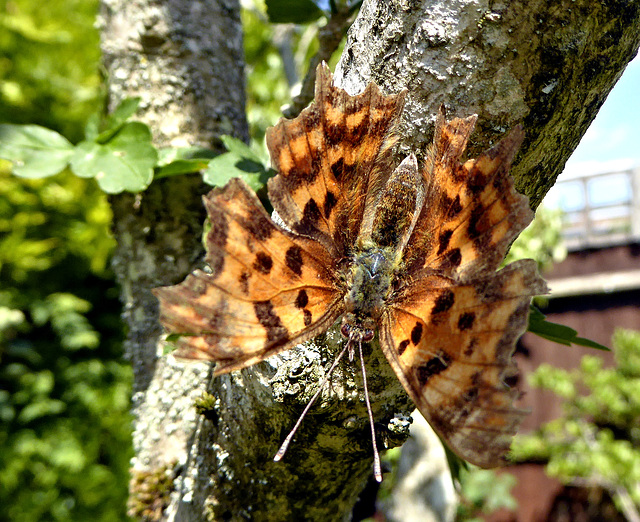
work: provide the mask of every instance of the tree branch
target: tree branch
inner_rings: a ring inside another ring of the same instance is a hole
[[[157,306],[148,289],[180,280],[199,261],[202,213],[199,195],[206,190],[195,178],[154,183],[143,195],[112,198],[119,247],[114,263],[122,289],[129,329],[128,350],[135,369],[134,413],[136,417],[134,469],[143,472],[174,465],[173,491],[163,514],[164,519],[307,520],[347,519],[371,470],[370,436],[358,367],[345,360],[303,425],[282,463],[270,460],[336,353],[336,332],[330,331],[325,338],[244,371],[211,380],[208,365],[176,363],[171,357],[159,359]],[[522,121],[528,134],[514,172],[521,187],[536,208],[636,49],[640,38],[639,3],[623,1],[602,3],[574,0],[493,3],[404,0],[371,0],[365,3],[352,29],[335,78],[353,94],[373,80],[389,93],[408,88],[411,96],[404,116],[403,149],[420,151],[430,142],[436,107],[445,102],[453,116],[478,112],[481,118],[468,155],[473,156]],[[103,0],[103,45],[112,101],[127,95],[143,96],[143,120],[151,124],[158,144],[211,144],[221,132],[246,139],[239,8],[236,0],[140,2]],[[392,447],[406,438],[406,429],[394,430],[394,415],[406,413],[412,406],[377,346],[371,345],[365,354],[373,410],[382,446]],[[196,424],[195,401],[205,414]],[[211,395],[196,401],[206,385]]]

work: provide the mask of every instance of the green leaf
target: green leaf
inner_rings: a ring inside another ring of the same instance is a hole
[[[157,166],[162,167],[179,160],[209,160],[218,155],[219,153],[211,149],[200,147],[179,147],[181,148],[166,147],[158,150],[158,161]]]
[[[76,147],[76,151],[71,161],[72,171],[78,176],[88,178],[94,177],[104,192],[112,194],[120,193],[124,191],[137,192],[147,189],[153,178],[153,168],[157,161],[157,152],[151,143],[151,134],[147,126],[138,122],[130,122],[125,124],[117,134],[106,143],[102,144],[91,141],[83,141]]]
[[[221,138],[228,152],[221,154],[210,160],[207,170],[203,173],[203,180],[207,183],[214,186],[223,186],[231,179],[237,177],[241,178],[256,192],[260,191],[265,185],[268,179],[274,174],[273,170],[265,167],[257,154],[243,142],[230,136],[222,136]]]
[[[123,99],[113,112],[109,116],[107,122],[107,127],[114,127],[126,122],[138,109],[141,99],[137,97]]]
[[[528,331],[548,340],[568,346],[573,344],[587,347],[606,351],[610,351],[609,348],[598,343],[578,336],[577,331],[567,326],[551,322],[546,320],[546,316],[538,309],[531,304],[529,318]]]
[[[155,172],[154,178],[159,179],[172,176],[194,173],[201,171],[207,168],[209,164],[209,160],[177,160],[164,166],[157,168]]]
[[[73,146],[66,138],[54,131],[35,125],[24,125],[0,124],[0,158],[13,162],[12,172],[19,177],[30,178],[40,178],[53,175],[65,169],[73,154]]]
[[[267,14],[270,22],[275,23],[285,23],[302,24],[311,22],[326,14],[311,0],[266,0]]]
[[[222,135],[221,139],[224,145],[228,152],[234,153],[238,155],[258,163],[262,163],[262,159],[246,144],[241,140],[228,135]]]
[[[85,124],[84,129],[84,135],[86,140],[95,140],[99,134],[100,120],[100,112],[93,112],[88,118]]]
[[[209,164],[210,159],[218,155],[218,153],[212,150],[199,147],[186,147],[184,148],[164,148],[159,151],[159,158],[154,177],[156,179],[178,175],[198,172],[206,169]]]
[[[65,410],[66,406],[63,401],[46,398],[40,398],[37,402],[33,402],[25,406],[20,413],[18,417],[18,422],[25,424],[44,416],[52,415],[56,415]]]
[[[130,117],[136,112],[140,102],[140,98],[136,97],[137,98],[125,98],[111,114],[109,115],[105,124],[105,128],[95,139],[96,142],[103,144],[107,142],[116,134],[120,131]]]

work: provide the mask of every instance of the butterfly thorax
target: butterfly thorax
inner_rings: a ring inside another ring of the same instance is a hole
[[[345,296],[345,314],[343,320],[342,332],[346,337],[355,336],[363,340],[370,340],[373,336],[373,331],[387,299],[391,291],[394,272],[394,255],[390,248],[372,247],[354,255],[347,279],[348,290]]]

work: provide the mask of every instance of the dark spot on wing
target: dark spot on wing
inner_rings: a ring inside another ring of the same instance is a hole
[[[465,331],[473,326],[475,319],[475,314],[472,312],[466,312],[461,314],[458,321],[458,327],[461,331]]]
[[[345,160],[341,157],[333,163],[330,167],[333,175],[336,179],[336,180],[340,180],[341,177],[343,173],[344,161]]]
[[[330,217],[331,213],[337,202],[337,198],[331,191],[327,191],[327,192],[323,206],[323,210],[324,216],[327,220]]]
[[[477,346],[477,340],[474,336],[470,341],[468,346],[465,348],[464,355],[468,357],[469,357],[474,353],[475,349]]]
[[[413,329],[412,329],[410,337],[411,337],[411,341],[415,346],[419,343],[422,336],[423,327],[421,322],[416,322],[416,323]]]
[[[444,352],[440,351],[437,355],[422,365],[416,368],[416,375],[419,382],[422,386],[426,385],[430,378],[441,373],[446,370],[451,362],[451,358]]]
[[[364,117],[357,123],[358,124],[348,128],[349,135],[349,139],[351,143],[357,143],[361,141],[366,132],[369,136],[373,136],[375,131],[376,131],[375,126],[369,129],[369,118]]]
[[[238,280],[241,289],[244,294],[247,294],[249,290],[249,283],[250,275],[247,271],[243,271],[240,276]]]
[[[267,338],[265,345],[267,347],[284,343],[289,340],[289,333],[286,327],[282,323],[279,316],[274,311],[272,303],[269,301],[259,301],[254,303],[254,309],[256,317],[260,323],[266,330]]]
[[[297,275],[300,276],[302,275],[302,264],[303,266],[302,253],[300,247],[294,245],[287,250],[285,254],[285,262],[288,268]]]
[[[398,346],[398,352],[400,356],[403,354],[410,342],[408,339],[404,339],[406,340],[401,341]]]
[[[300,309],[304,309],[307,305],[309,300],[308,297],[306,290],[302,289],[303,290],[300,290],[296,298],[295,305],[296,307]]]
[[[259,252],[256,254],[256,258],[253,264],[253,268],[259,272],[263,274],[269,274],[273,266],[273,261],[271,257],[267,254],[263,252]]]
[[[477,195],[484,190],[487,184],[487,180],[485,175],[476,167],[474,167],[469,174],[467,181],[467,188],[473,195]]]
[[[273,225],[269,218],[260,215],[256,215],[249,219],[242,219],[238,218],[238,221],[242,227],[246,230],[255,238],[259,241],[265,241],[270,237],[274,229]]]
[[[344,141],[345,133],[345,125],[341,122],[337,124],[329,124],[325,126],[325,131],[326,141],[328,146],[332,147],[336,145],[340,144]]]
[[[307,235],[313,233],[315,230],[315,226],[321,217],[320,210],[316,202],[313,198],[310,198],[304,206],[302,218],[294,227],[295,231],[303,235]]]
[[[312,320],[312,314],[309,310],[305,309],[303,311],[303,318],[304,324],[305,326],[309,326],[311,324]]]
[[[436,300],[432,309],[432,314],[436,314],[448,311],[453,305],[455,300],[453,292],[450,290],[446,290],[441,293]]]
[[[453,270],[459,267],[461,263],[462,259],[461,253],[459,248],[455,248],[447,252],[442,258],[440,264],[440,268],[444,270]]]
[[[449,242],[453,233],[453,230],[445,230],[440,234],[439,239],[439,247],[437,253],[439,255],[443,253],[447,248],[449,244]]]
[[[481,222],[483,215],[484,207],[475,207],[470,216],[467,230],[470,238],[475,241],[479,238],[483,231]]]
[[[448,219],[452,219],[462,211],[462,206],[460,200],[460,196],[456,195],[455,199],[450,198],[447,194],[443,194],[443,199],[442,204],[445,210],[445,215]]]
[[[479,393],[479,389],[475,386],[468,389],[464,392],[462,396],[464,401],[469,402],[474,402],[478,399]]]

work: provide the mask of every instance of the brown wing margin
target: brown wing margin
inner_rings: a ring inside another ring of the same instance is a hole
[[[242,180],[234,179],[224,188],[212,190],[204,199],[211,225],[207,238],[207,261],[212,272],[196,271],[178,285],[153,289],[160,302],[160,321],[169,333],[180,334],[175,342],[178,348],[176,355],[180,357],[217,361],[216,374],[243,368],[311,338],[330,326],[341,313],[341,294],[327,270],[328,254],[319,243],[294,236],[273,223],[255,195]]]
[[[517,339],[525,331],[530,297],[546,292],[546,286],[538,275],[534,261],[524,260],[512,264],[497,273],[478,278],[472,283],[452,286],[434,277],[432,281],[422,280],[415,292],[396,305],[383,318],[380,334],[382,349],[398,377],[422,414],[454,452],[467,461],[485,468],[505,464],[512,437],[527,412],[514,406],[519,393],[505,384],[505,380],[517,373],[511,358]]]
[[[404,103],[404,94],[384,96],[375,84],[369,84],[361,95],[351,96],[333,85],[331,72],[324,63],[317,67],[315,102],[293,120],[282,120],[267,132],[267,142],[273,165],[279,174],[269,181],[269,197],[275,209],[289,228],[295,232],[318,241],[338,260],[345,254],[345,246],[353,244],[358,234],[366,197],[370,197],[375,188],[371,186],[371,172],[390,160],[388,151],[395,142],[394,130]]]

